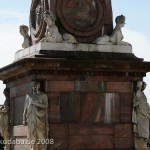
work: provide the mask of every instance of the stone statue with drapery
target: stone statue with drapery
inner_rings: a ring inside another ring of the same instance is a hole
[[[146,87],[146,83],[142,81],[138,81],[137,84],[137,88],[134,96],[133,105],[133,113],[132,117],[133,127],[134,125],[133,129],[135,136],[135,148],[138,150],[146,150],[147,148],[147,140],[149,137],[149,126],[150,112],[150,108],[148,102],[147,104],[147,99],[143,91]]]
[[[23,120],[23,124],[28,126],[28,137],[31,142],[31,149],[34,150],[46,150],[47,146],[46,143],[42,144],[38,144],[39,143],[42,141],[43,141],[42,143],[48,138],[49,125],[48,124],[48,116],[47,112],[48,104],[48,100],[47,95],[39,90],[40,86],[40,82],[36,81],[33,81],[31,84],[33,93],[31,94],[26,95],[25,103],[24,107]]]

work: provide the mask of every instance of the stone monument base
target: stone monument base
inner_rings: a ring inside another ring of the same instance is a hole
[[[15,62],[5,67],[0,69],[0,78],[10,90],[10,112],[9,117],[11,118],[10,125],[10,134],[11,138],[27,140],[27,132],[26,127],[22,125],[25,95],[31,92],[30,84],[32,80],[39,80],[41,84],[41,88],[48,96],[49,103],[48,114],[50,131],[49,132],[49,141],[51,138],[54,142],[54,144],[48,143],[48,149],[56,147],[60,150],[115,150],[134,150],[134,135],[132,131],[132,110],[134,87],[134,83],[142,79],[150,69],[150,62],[143,62],[143,59],[136,58],[132,52],[130,46],[100,45],[85,44],[51,43],[40,43],[31,47],[17,52]],[[22,149],[29,150],[29,145],[11,145],[11,150],[18,150]]]

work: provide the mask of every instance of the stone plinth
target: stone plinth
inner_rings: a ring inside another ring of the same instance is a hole
[[[112,150],[116,149],[121,150],[125,149],[134,150],[134,136],[132,130],[132,121],[131,123],[134,85],[135,82],[142,79],[150,69],[150,62],[145,62],[141,59],[137,59],[133,54],[113,53],[96,53],[101,57],[96,58],[95,54],[90,52],[81,52],[75,53],[73,59],[63,57],[61,58],[51,58],[49,51],[44,50],[43,55],[34,55],[34,58],[22,58],[25,56],[22,56],[15,62],[5,67],[0,69],[0,79],[3,80],[6,85],[10,90],[10,116],[11,120],[10,125],[11,137],[15,137],[17,139],[26,139],[27,137],[26,127],[20,126],[22,123],[22,118],[25,96],[27,93],[31,93],[31,89],[30,84],[32,80],[36,79],[40,81],[42,90],[48,95],[49,103],[49,111],[48,113],[50,130],[49,133],[49,139],[54,139],[55,144],[62,142],[58,149],[63,150],[69,149],[70,150],[88,150],[103,150],[107,149]],[[25,145],[12,145],[12,149],[17,150],[24,148],[28,150],[29,147]],[[65,56],[70,55],[70,51],[66,49]],[[37,45],[37,51],[40,51],[41,43]],[[48,49],[48,45],[45,45],[45,49]],[[58,57],[60,51],[56,51]],[[50,144],[48,149],[53,146]]]
[[[118,45],[104,45],[88,44],[78,43],[80,44],[66,43],[53,43],[43,42],[39,42],[39,43],[32,46],[28,48],[17,51],[15,55],[15,61],[19,60],[19,59],[31,57],[37,55],[42,55],[42,54],[44,50],[46,54],[48,50],[49,54],[50,52],[51,51],[59,51],[67,53],[68,52],[96,52],[113,53],[130,53],[131,55],[132,51],[132,46]]]

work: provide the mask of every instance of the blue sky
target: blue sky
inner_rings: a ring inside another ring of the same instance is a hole
[[[150,22],[150,0],[130,1],[132,0],[112,0],[113,12],[113,16],[114,18],[119,15],[123,14],[126,18],[126,24],[123,30],[124,37],[125,37],[124,41],[126,41],[132,44],[133,48],[133,53],[137,56],[143,58],[147,61],[150,61]],[[13,62],[15,52],[21,49],[21,45],[23,40],[22,36],[19,33],[19,26],[23,24],[24,24],[28,25],[29,15],[31,0],[3,0],[2,2],[1,0],[0,11],[0,67],[2,67],[9,64]],[[148,98],[150,104],[150,74],[147,74],[147,76],[144,80],[148,83],[148,87],[145,91],[146,95]],[[4,102],[3,90],[5,87],[5,85],[2,85],[2,82],[0,82],[0,104]],[[114,24],[115,26],[115,21]]]
[[[146,35],[150,38],[150,16],[149,18],[150,10],[150,0],[130,1],[132,0],[112,0],[113,9],[114,15],[115,16],[119,14],[124,14],[122,15],[126,16],[126,28],[137,31]]]

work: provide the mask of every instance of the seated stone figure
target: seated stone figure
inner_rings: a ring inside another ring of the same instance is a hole
[[[53,43],[62,42],[63,40],[62,35],[60,34],[56,25],[55,24],[56,17],[55,16],[51,11],[45,11],[43,15],[43,18],[44,20],[47,24],[45,35],[45,37],[40,41],[47,42],[55,42]]]
[[[98,38],[99,39],[96,39],[95,43],[97,44],[101,44],[108,45],[106,44],[110,45],[108,44],[119,45],[130,45],[131,47],[131,44],[126,42],[122,41],[124,37],[123,36],[121,29],[123,26],[124,28],[125,20],[125,16],[121,15],[119,16],[117,16],[115,20],[116,24],[116,26],[110,36],[106,35],[103,36]]]
[[[29,29],[28,26],[24,25],[21,25],[20,28],[20,33],[24,38],[24,42],[23,40],[22,47],[24,48],[28,48],[30,45],[30,38],[28,34]]]
[[[43,15],[44,20],[47,24],[45,35],[45,37],[40,41],[45,42],[51,42],[56,43],[67,42],[76,43],[76,41],[74,37],[70,34],[66,33],[62,36],[59,32],[58,27],[55,25],[56,17],[51,11],[45,11]]]
[[[70,34],[66,33],[64,35],[63,33],[63,38],[64,42],[74,43],[78,43],[75,38],[75,37]]]

